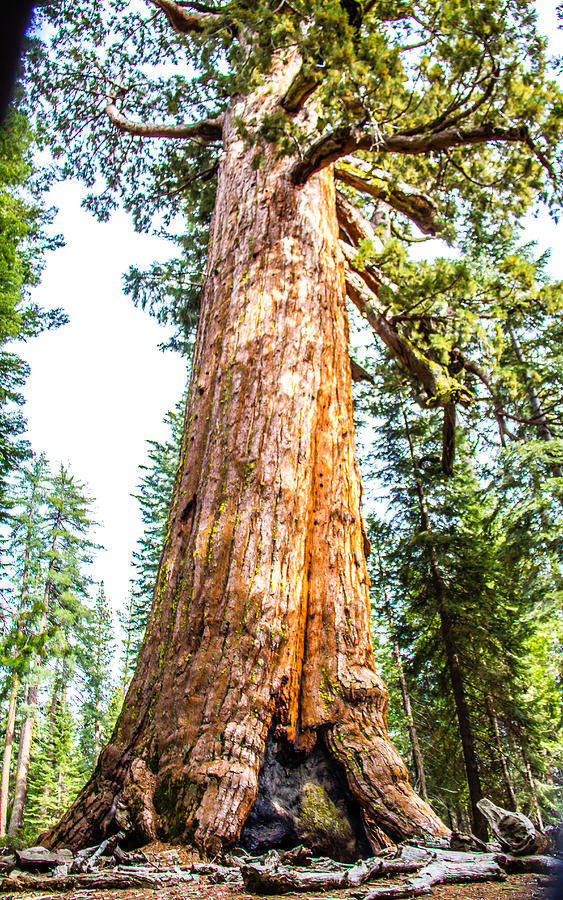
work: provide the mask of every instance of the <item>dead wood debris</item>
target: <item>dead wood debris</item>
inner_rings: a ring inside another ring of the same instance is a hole
[[[323,892],[348,890],[347,897],[374,900],[428,895],[436,885],[480,881],[504,880],[508,873],[538,873],[554,877],[562,863],[550,856],[512,856],[494,848],[489,852],[468,852],[411,844],[386,849],[378,855],[354,864],[344,864],[325,858],[313,858],[308,848],[298,847],[285,852],[273,850],[261,856],[254,857],[239,849],[233,851],[222,864],[202,861],[180,848],[170,848],[163,845],[128,852],[119,847],[125,836],[119,833],[95,847],[87,848],[74,855],[67,851],[50,852],[39,846],[10,855],[0,852],[0,895],[49,891],[53,894],[72,890],[90,892],[105,890],[179,888],[183,885],[223,884],[257,894],[272,896],[295,892],[319,894]]]

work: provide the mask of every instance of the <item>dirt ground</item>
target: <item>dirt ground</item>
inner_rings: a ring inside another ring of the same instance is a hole
[[[127,890],[76,890],[63,893],[13,893],[0,895],[0,900],[124,900],[257,900],[257,896],[245,893],[232,886],[210,884],[203,878],[200,882],[155,890],[151,889]],[[493,882],[447,885],[435,887],[429,896],[430,900],[548,900],[548,892],[537,883],[545,880],[537,875],[512,875],[504,882]],[[351,900],[352,894],[358,897],[359,891],[332,891],[321,898],[310,894],[295,893],[284,895],[289,900]],[[369,885],[365,885],[365,893],[369,893]]]

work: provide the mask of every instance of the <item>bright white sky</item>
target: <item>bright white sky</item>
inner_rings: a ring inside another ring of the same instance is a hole
[[[56,185],[48,199],[59,209],[56,226],[65,236],[67,246],[48,255],[47,266],[35,298],[44,307],[62,306],[70,316],[70,324],[24,344],[23,353],[31,366],[31,375],[27,383],[25,412],[29,424],[28,436],[35,451],[44,451],[53,464],[69,463],[74,474],[89,485],[89,491],[96,501],[96,516],[101,525],[97,539],[106,549],[97,555],[92,576],[105,582],[106,593],[115,607],[122,606],[128,593],[131,553],[142,530],[137,501],[130,495],[137,490],[139,465],[146,461],[147,439],[159,440],[168,436],[161,420],[183,393],[187,367],[178,354],[156,349],[168,334],[146,312],[136,309],[122,291],[122,274],[132,263],[142,266],[170,254],[170,243],[134,232],[125,214],[115,214],[109,223],[101,224],[80,207],[82,188],[77,182]]]
[[[106,547],[95,559],[93,577],[105,582],[107,595],[116,609],[125,603],[131,572],[131,555],[142,528],[137,503],[131,496],[137,488],[140,465],[146,461],[147,439],[160,440],[168,434],[162,423],[165,413],[175,405],[185,386],[185,364],[177,354],[156,349],[167,335],[147,314],[134,308],[131,300],[123,295],[121,277],[131,264],[144,265],[170,254],[170,245],[162,240],[134,233],[127,217],[119,212],[109,223],[100,224],[80,208],[82,190],[79,184],[69,183],[54,187],[48,201],[60,209],[55,227],[65,235],[66,246],[48,256],[46,269],[35,299],[44,307],[62,306],[70,316],[70,325],[29,342],[21,351],[32,367],[25,391],[29,441],[37,452],[44,451],[53,464],[68,463],[76,476],[88,484],[91,495],[96,499],[96,515],[101,524],[97,539]],[[541,30],[551,38],[553,53],[563,53],[561,34],[557,29],[554,0],[538,0]],[[563,246],[563,226],[556,227],[546,216],[531,223],[530,232],[542,248]],[[563,279],[563,253],[555,251],[552,264],[552,276]]]

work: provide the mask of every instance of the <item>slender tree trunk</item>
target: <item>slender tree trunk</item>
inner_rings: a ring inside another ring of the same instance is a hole
[[[96,637],[98,642],[96,656],[96,681],[94,695],[94,707],[95,711],[94,730],[94,758],[97,761],[101,747],[101,728],[100,724],[101,710],[100,683],[100,678],[102,677],[101,668],[101,642],[102,638],[99,632]]]
[[[10,771],[15,725],[18,693],[20,681],[18,671],[14,669],[12,680],[12,685],[8,707],[0,783],[0,838],[6,835],[7,808],[8,804]],[[27,595],[31,560],[31,551],[33,535],[34,518],[41,474],[43,457],[40,457],[36,467],[30,499],[27,521],[23,569],[17,616],[17,640],[21,639],[22,631],[22,617]],[[14,664],[19,656],[19,647],[16,647]]]
[[[35,722],[35,716],[33,712],[25,718],[20,731],[18,761],[16,773],[12,810],[7,834],[15,835],[22,825],[25,802],[33,733]],[[37,702],[38,686],[36,682],[31,685],[28,702],[33,707]]]
[[[100,728],[100,722],[96,720],[94,728],[94,758],[97,760],[100,750],[101,739]]]
[[[8,834],[12,835],[17,833],[23,821],[33,734],[35,723],[35,707],[37,703],[39,686],[39,669],[43,655],[43,651],[39,651],[34,664],[29,692],[28,703],[32,710],[24,721],[20,732],[18,762],[16,772],[13,803],[8,830]],[[45,635],[47,627],[47,618],[53,584],[52,580],[55,566],[55,556],[57,548],[62,517],[62,507],[58,513],[56,523],[53,529],[53,538],[51,546],[51,556],[45,586],[43,605],[37,636],[39,640]]]
[[[403,667],[401,651],[397,639],[389,600],[386,591],[384,591],[384,602],[389,625],[394,656],[397,669],[399,683],[401,691],[402,703],[407,725],[413,760],[413,764],[422,798],[428,803],[428,795],[425,770],[412,710],[412,706]]]
[[[547,421],[541,405],[541,402],[529,373],[528,367],[523,355],[521,346],[516,333],[509,321],[507,325],[513,349],[517,359],[524,371],[525,388],[532,413],[538,433],[541,439],[545,441],[552,441],[554,436]],[[557,474],[561,475],[561,469],[559,465]]]
[[[393,649],[395,657],[401,691],[404,712],[407,720],[407,724],[413,757],[413,762],[422,798],[428,803],[428,795],[425,771],[417,733],[413,715],[409,692],[403,668],[399,645],[396,640],[393,640]]]
[[[297,189],[287,176],[293,159],[277,156],[272,146],[248,147],[237,132],[237,116],[247,123],[273,110],[300,63],[295,57],[248,97],[234,99],[225,118],[224,143],[179,468],[147,632],[122,713],[92,777],[67,815],[43,841],[77,847],[121,825],[148,841],[156,836],[192,843],[213,854],[236,842],[259,794],[268,790],[275,760],[287,752],[295,762],[322,756],[327,768],[341,773],[351,798],[362,809],[374,835],[447,834],[446,828],[411,788],[406,769],[386,735],[387,692],[375,670],[370,638],[370,607],[353,424],[343,261],[339,247],[332,171],[328,168]]]
[[[529,787],[530,798],[536,825],[542,831],[544,827],[543,819],[539,802],[533,774],[530,763],[523,745],[521,749],[524,768]]]
[[[13,741],[15,730],[15,725],[17,701],[19,686],[19,678],[17,672],[14,672],[7,714],[6,728],[0,785],[0,837],[5,836],[6,832],[7,807],[8,803],[9,783],[10,769]]]
[[[463,675],[455,642],[453,627],[446,600],[447,590],[440,567],[437,562],[434,548],[430,546],[430,569],[440,622],[441,634],[450,678],[463,754],[465,772],[469,791],[473,834],[485,842],[488,836],[487,823],[477,804],[483,797],[476,749],[466,697]],[[420,478],[407,416],[403,408],[403,416],[415,481],[420,510],[422,528],[430,534],[431,529],[427,505],[422,482]]]
[[[437,595],[442,638],[444,645],[450,677],[463,753],[466,775],[470,798],[472,823],[472,830],[476,837],[486,841],[488,834],[486,820],[478,808],[477,803],[483,796],[473,733],[465,692],[465,688],[458,654],[456,649],[451,620],[445,605],[445,587],[441,578],[433,577]]]
[[[542,830],[544,826],[534,778],[527,751],[522,727],[519,722],[513,722],[513,730],[515,749],[520,755],[522,759],[525,777],[528,784],[530,803],[537,827]]]
[[[498,719],[492,698],[489,694],[485,694],[485,703],[488,716],[494,731],[496,748],[501,765],[510,809],[517,811],[518,806],[513,787],[507,760],[502,743],[499,726]]]

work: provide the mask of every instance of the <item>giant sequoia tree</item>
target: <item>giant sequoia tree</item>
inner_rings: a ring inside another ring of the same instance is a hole
[[[34,67],[51,91],[44,113],[58,131],[53,146],[96,189],[105,175],[103,193],[89,197],[90,208],[106,216],[119,192],[141,228],[155,211],[165,218],[188,211],[187,267],[167,265],[173,296],[192,296],[210,228],[181,454],[148,628],[122,714],[88,784],[47,841],[78,846],[121,826],[145,840],[158,836],[189,841],[212,853],[241,840],[251,847],[296,840],[305,808],[322,794],[356,834],[356,850],[411,834],[444,834],[446,828],[411,788],[405,768],[386,735],[386,689],[375,671],[370,640],[366,537],[360,511],[361,492],[355,453],[346,299],[347,295],[420,387],[420,402],[445,408],[445,468],[451,467],[451,428],[457,404],[472,400],[461,370],[441,350],[408,337],[408,309],[393,315],[402,291],[384,266],[401,268],[399,250],[383,251],[376,223],[397,216],[408,236],[411,221],[426,235],[456,226],[466,235],[503,215],[518,216],[556,175],[551,153],[558,123],[541,47],[526,0],[447,1],[365,0],[150,2],[44,6],[54,38],[47,56],[35,47]]]

